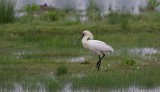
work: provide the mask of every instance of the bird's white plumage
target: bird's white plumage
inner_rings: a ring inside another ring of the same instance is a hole
[[[97,40],[88,40],[88,49],[93,53],[100,55],[107,52],[114,52],[113,48],[105,43],[101,41]]]
[[[83,30],[84,37],[82,39],[82,43],[83,47],[87,49],[91,52],[99,55],[104,54],[107,52],[114,52],[113,48],[104,42],[97,40],[93,40],[93,36],[92,33],[86,30],[84,32]]]
[[[82,38],[82,44],[84,48],[89,50],[89,51],[98,55],[99,57],[99,59],[96,65],[96,66],[98,70],[98,72],[100,67],[101,61],[104,57],[107,51],[108,52],[114,52],[114,49],[110,46],[104,42],[97,40],[93,40],[93,36],[91,32],[86,30],[85,30],[80,38],[80,39],[78,39],[74,45],[76,45],[77,42]],[[101,56],[102,54],[102,58]]]

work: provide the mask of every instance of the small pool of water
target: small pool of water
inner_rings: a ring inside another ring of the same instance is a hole
[[[71,83],[67,83],[60,91],[61,92],[160,92],[160,87],[150,88],[144,88],[132,86],[127,88],[119,88],[115,89],[105,88],[93,89],[85,88],[75,89],[73,88]]]
[[[93,57],[88,55],[87,56],[83,56],[70,58],[65,61],[70,62],[83,62],[87,60],[87,59],[91,59]]]
[[[126,55],[126,57],[129,56],[139,57],[143,59],[151,59],[149,60],[153,59],[156,60],[157,58],[157,57],[153,55],[160,54],[160,50],[157,49],[152,47],[146,47],[144,48],[127,48],[119,49],[115,49],[115,52],[114,53],[108,52],[106,56],[110,57],[110,56],[114,57],[115,56],[121,56]],[[19,60],[20,59],[24,59],[28,58],[26,59],[33,58],[46,58],[50,60],[54,60],[58,62],[62,61],[71,62],[83,62],[93,58],[96,58],[96,55],[89,54],[88,52],[85,53],[89,55],[85,55],[76,57],[69,57],[71,58],[64,57],[66,58],[60,57],[55,57],[51,55],[52,56],[44,57],[37,57],[39,56],[34,57],[34,53],[31,51],[22,50],[20,51],[14,51],[12,55],[17,59]]]
[[[129,49],[129,54],[133,55],[136,54],[140,54],[144,56],[144,55],[148,55],[157,54],[160,52],[159,50],[154,48],[148,48],[150,47],[146,48],[135,48]]]
[[[127,55],[134,56],[139,56],[144,59],[155,59],[157,58],[152,56],[152,55],[157,54],[159,54],[160,52],[158,49],[154,48],[150,47],[152,48],[146,47],[144,48],[137,48],[123,49],[118,49],[114,51],[116,52],[112,53],[107,53],[107,56],[118,55],[116,56],[124,55],[126,52]],[[87,60],[87,59],[91,59],[92,58],[91,54],[89,57],[89,55],[87,56],[83,56],[70,58],[65,61],[70,62],[83,62]]]
[[[85,88],[81,88],[77,89],[73,88],[72,83],[67,83],[57,92],[160,92],[160,87],[150,88],[144,88],[132,86],[127,88],[119,88],[115,89],[105,88],[93,89]],[[26,87],[22,86],[22,84],[16,83],[14,83],[14,87],[13,85],[12,89],[8,90],[10,89],[1,88],[0,87],[1,91],[6,92],[29,92],[33,91],[36,92],[47,92],[47,89],[44,84],[39,83],[38,82],[36,87],[31,89]],[[54,91],[53,89],[52,91]]]

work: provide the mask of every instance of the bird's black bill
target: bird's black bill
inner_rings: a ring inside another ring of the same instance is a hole
[[[73,44],[76,45],[79,40],[83,38],[84,34],[82,34],[82,36]]]

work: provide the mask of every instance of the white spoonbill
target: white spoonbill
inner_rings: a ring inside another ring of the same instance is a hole
[[[108,45],[104,42],[97,40],[93,40],[93,36],[91,32],[87,30],[85,30],[84,32],[83,30],[82,36],[76,41],[74,45],[76,45],[76,44],[82,37],[82,44],[84,48],[89,50],[90,52],[98,55],[99,59],[96,65],[96,67],[98,70],[98,72],[100,67],[101,61],[104,57],[107,51],[108,52],[114,52],[114,49],[110,46]]]

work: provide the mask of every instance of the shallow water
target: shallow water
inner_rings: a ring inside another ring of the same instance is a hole
[[[88,59],[92,58],[92,56],[79,56],[81,57],[76,57],[70,58],[65,61],[69,62],[83,62],[87,60]]]
[[[147,55],[158,54],[160,51],[158,49],[146,47],[147,48],[134,48],[129,50],[129,52],[131,55],[134,54],[140,54],[144,56]]]
[[[158,54],[160,53],[160,51],[158,49],[151,47],[146,47],[144,48],[137,48],[123,49],[118,49],[114,51],[116,52],[112,53],[107,53],[107,56],[111,56],[114,55],[112,56],[116,55],[119,56],[125,54],[123,53],[127,53],[127,55],[134,56],[138,56],[139,58],[139,56],[143,59],[154,59],[158,58],[151,55]],[[92,56],[79,56],[81,57],[76,57],[70,58],[65,61],[69,62],[83,62],[87,60],[92,58]]]
[[[95,2],[96,4],[100,9],[102,11],[102,15],[105,14],[107,14],[110,10],[111,9],[113,11],[129,11],[134,14],[138,14],[140,13],[140,9],[141,7],[145,7],[147,4],[147,0],[94,0],[94,4]],[[25,6],[27,4],[32,4],[34,3],[39,5],[43,5],[45,2],[48,6],[52,6],[58,8],[73,8],[77,10],[85,11],[87,8],[89,4],[89,0],[15,0],[16,4],[16,9],[18,10]],[[160,10],[160,6],[156,9]],[[160,1],[160,0],[158,0],[156,1]]]
[[[22,84],[18,83],[14,83],[13,85],[14,86],[10,88],[4,87],[2,88],[1,86],[0,91],[3,92],[47,92],[44,84],[40,83],[37,83],[36,87],[32,88],[29,88],[29,86],[25,86],[25,88]]]
[[[67,83],[57,92],[160,92],[160,87],[150,88],[146,88],[131,86],[127,88],[119,88],[115,89],[105,88],[94,89],[86,88],[81,88],[77,89],[73,88],[72,83]],[[44,84],[40,83],[37,83],[36,87],[32,88],[30,88],[22,86],[22,84],[18,83],[14,83],[13,87],[11,88],[13,89],[7,89],[4,87],[5,88],[0,88],[1,92],[32,92],[30,91],[39,92],[48,92],[47,89]],[[54,91],[53,89],[52,91]]]
[[[150,88],[137,87],[131,86],[127,88],[116,88],[118,89],[104,88],[95,89],[87,88],[80,88],[82,87],[77,88],[73,88],[72,83],[68,83],[64,85],[62,85],[64,86],[57,90],[59,90],[59,92],[75,92],[73,91],[80,92],[109,92],[107,91],[112,92],[160,92],[160,87]],[[25,83],[22,84],[17,82],[17,83],[15,82],[12,86],[12,88],[10,84],[8,85],[6,84],[2,87],[1,85],[0,87],[0,91],[3,92],[35,92],[48,92],[47,85],[43,84],[44,83],[39,83],[37,82],[35,86],[34,84],[34,88],[29,86],[29,84],[25,85]],[[146,47],[144,48],[129,48],[119,49],[115,50],[115,53],[108,53],[106,54],[111,56],[118,55],[124,55],[122,54],[127,53],[127,55],[134,55],[139,56],[139,55],[143,57],[150,57],[150,59],[154,59],[152,58],[154,54],[159,54],[160,52],[160,50],[152,47]],[[94,57],[95,56],[88,55],[84,55],[84,56],[69,58],[65,58],[62,60],[63,59],[59,60],[62,61],[66,60],[66,62],[83,62],[88,60]],[[32,53],[31,51],[23,50],[19,51],[17,51],[12,53],[15,58],[18,59],[23,59],[27,53]],[[80,74],[78,75],[76,74],[71,76],[80,78],[85,76],[85,74]],[[52,79],[55,80],[56,80],[53,75],[53,73],[50,74],[46,76],[53,76]],[[108,67],[110,67],[110,64],[108,64]],[[53,59],[55,58],[50,57]],[[137,68],[139,68],[138,66]],[[9,89],[8,87],[9,86]]]
[[[61,92],[74,92],[72,91],[79,92],[160,92],[160,87],[154,88],[149,88],[151,89],[148,88],[144,89],[146,88],[134,87],[133,86],[128,88],[114,89],[101,88],[97,89],[86,89],[88,88],[80,89],[74,89],[74,91],[71,84],[67,84]]]
[[[146,47],[144,48],[136,48],[124,49],[126,48],[122,49],[116,49],[114,53],[109,52],[108,51],[107,56],[121,56],[126,54],[127,55],[126,58],[129,54],[129,56],[134,56],[139,57],[143,59],[154,59],[154,60],[158,58],[153,55],[158,54],[160,53],[160,50],[157,49],[152,47]],[[48,59],[57,61],[57,62],[61,61],[72,62],[83,62],[93,58],[94,57],[96,57],[96,55],[89,54],[90,55],[85,55],[77,57],[65,58],[61,58],[63,57],[56,58],[52,56],[51,57],[47,57]],[[23,51],[19,51],[13,52],[13,57],[14,55],[15,59],[26,59],[28,54],[30,54],[33,52],[31,51],[21,50]],[[29,57],[32,58],[38,58],[38,57]],[[40,58],[42,57],[39,57],[39,59]],[[87,54],[89,53],[85,53]]]
[[[16,4],[15,7],[16,10],[24,10],[24,7],[28,4],[35,4],[42,5],[46,4],[53,7],[63,9],[73,9],[77,11],[77,12],[80,16],[79,20],[82,22],[85,22],[89,20],[88,16],[87,15],[87,8],[89,7],[90,1],[92,1],[100,11],[100,16],[103,18],[109,13],[112,11],[117,12],[129,12],[136,15],[141,13],[141,10],[147,6],[147,0],[92,0],[94,1],[90,0],[14,0]],[[26,15],[26,13],[24,12],[16,12],[16,16],[18,17]],[[77,17],[71,16],[70,15],[71,19],[77,20]],[[160,11],[160,6],[156,7],[157,8],[155,9]],[[40,16],[37,14],[33,15],[36,16]],[[160,2],[160,0],[156,0],[159,2]],[[98,10],[97,12],[99,12]]]

